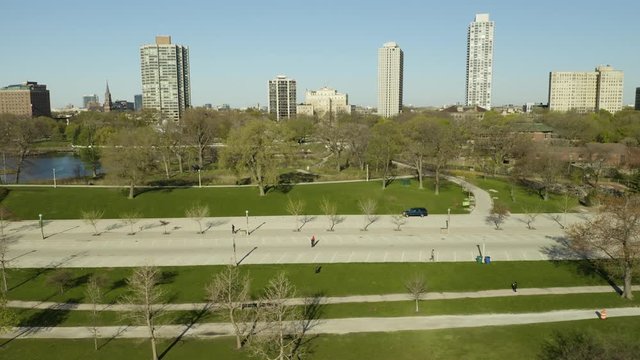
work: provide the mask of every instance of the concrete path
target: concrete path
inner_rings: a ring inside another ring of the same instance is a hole
[[[595,310],[563,310],[557,311],[534,313],[462,315],[449,315],[418,317],[366,318],[353,318],[321,320],[311,326],[308,334],[341,334],[363,332],[383,332],[478,327],[557,322],[591,319],[595,321],[600,321]],[[174,338],[178,336],[204,338],[210,337],[229,336],[233,334],[232,326],[227,323],[204,323],[190,326],[180,325],[166,325],[157,327],[157,336],[161,338]],[[93,335],[88,327],[59,327],[33,328],[14,328],[11,332],[1,335],[0,338],[16,339],[41,339],[62,338],[69,339],[92,338]],[[100,338],[148,338],[148,331],[146,327],[140,326],[113,326],[99,328]],[[640,308],[636,307],[607,309],[608,317],[640,316]]]
[[[465,215],[433,215],[423,218],[409,218],[398,232],[390,215],[381,216],[363,232],[364,217],[360,215],[346,215],[333,232],[326,231],[331,223],[323,216],[313,216],[297,233],[295,218],[291,216],[239,217],[209,218],[203,221],[204,234],[198,234],[198,224],[190,219],[141,219],[134,227],[135,235],[128,235],[132,230],[119,219],[106,219],[98,222],[99,236],[94,236],[92,227],[79,220],[46,220],[41,230],[37,221],[12,222],[6,230],[10,239],[8,258],[10,267],[115,267],[148,265],[167,266],[224,264],[239,262],[243,264],[270,264],[303,263],[320,264],[362,262],[429,262],[433,248],[434,261],[474,261],[479,254],[491,256],[493,261],[530,260],[541,260],[572,257],[562,248],[561,241],[565,234],[560,224],[569,224],[584,220],[585,214],[541,214],[533,224],[536,230],[528,230],[523,215],[512,215],[499,230],[486,222],[486,217],[478,214]],[[313,235],[318,242],[311,248],[310,240]],[[239,232],[231,233],[232,224]],[[161,220],[168,222],[166,229]]]
[[[576,287],[530,288],[520,288],[514,293],[511,289],[497,290],[489,290],[473,292],[428,292],[422,297],[422,301],[473,298],[484,298],[514,296],[549,295],[604,293],[610,293],[614,291],[610,286],[582,286]],[[339,297],[323,297],[320,303],[326,305],[330,304],[407,301],[412,300],[407,293],[400,294],[364,295]],[[6,304],[12,308],[39,309],[72,310],[81,310],[85,311],[92,310],[92,304],[63,303],[11,300]],[[208,303],[180,303],[178,304],[162,304],[163,309],[170,311],[181,311],[202,310]],[[133,305],[119,304],[102,304],[98,306],[98,311],[125,311],[131,309]],[[287,300],[287,305],[305,305],[305,299],[301,298]],[[632,290],[639,291],[640,285],[635,285]]]

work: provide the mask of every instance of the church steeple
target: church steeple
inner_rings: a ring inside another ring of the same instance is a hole
[[[109,88],[108,82],[107,80],[106,85],[105,98],[103,106],[103,111],[106,112],[110,112],[112,107],[112,101],[111,94]]]

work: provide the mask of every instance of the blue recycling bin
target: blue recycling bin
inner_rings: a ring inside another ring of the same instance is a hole
[[[491,257],[489,256],[485,256],[484,259],[484,263],[486,264],[490,264],[491,262]]]

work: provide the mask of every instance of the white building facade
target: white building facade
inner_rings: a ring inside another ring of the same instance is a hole
[[[188,47],[172,44],[170,36],[156,36],[156,44],[143,45],[140,49],[142,80],[142,109],[154,109],[159,111],[164,119],[178,121],[182,116],[187,108],[191,107],[190,69],[189,64],[189,51]]]
[[[488,110],[491,109],[492,93],[493,59],[494,37],[494,22],[489,20],[489,14],[476,14],[475,19],[468,27],[466,82],[466,102],[467,106],[479,106]]]
[[[599,110],[604,110],[614,113],[621,110],[623,105],[623,89],[624,75],[622,71],[616,70],[609,66],[599,66],[592,72],[551,72],[549,83],[549,109],[552,111],[564,111],[591,112]]]
[[[353,107],[348,104],[348,96],[349,95],[337,92],[337,90],[326,87],[324,87],[318,90],[307,90],[305,93],[305,99],[304,104],[297,105],[297,114],[302,115],[324,117],[328,115],[333,116],[342,113],[351,114]]]
[[[403,64],[404,54],[400,47],[394,42],[387,42],[378,51],[378,115],[386,117],[390,117],[398,115],[402,111],[403,101]]]
[[[293,118],[296,116],[296,81],[287,77],[284,75],[279,75],[274,79],[269,81],[268,87],[269,99],[269,106],[268,108],[269,114],[273,115],[277,121]]]

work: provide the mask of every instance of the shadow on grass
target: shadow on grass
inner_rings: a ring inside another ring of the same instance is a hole
[[[547,255],[554,265],[561,267],[572,267],[579,275],[594,278],[598,277],[606,281],[620,296],[624,291],[615,283],[616,275],[609,270],[612,269],[610,261],[599,259],[592,253],[579,251],[571,247],[569,240],[566,236],[561,236],[551,237],[547,236],[555,241],[554,245],[542,247],[541,252]]]
[[[210,308],[211,304],[206,304],[203,308],[199,310],[195,309],[188,312],[176,320],[185,325],[185,327],[181,333],[173,340],[161,354],[159,354],[159,359],[163,359],[173,347],[181,341],[184,336],[200,319],[206,315]]]

